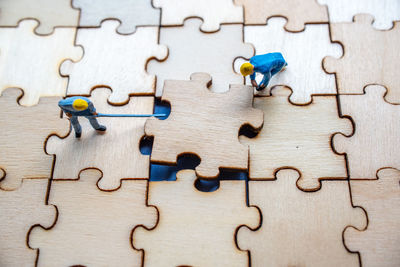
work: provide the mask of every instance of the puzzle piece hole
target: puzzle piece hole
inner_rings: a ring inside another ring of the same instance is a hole
[[[176,173],[181,170],[186,169],[193,169],[200,164],[200,158],[197,156],[193,154],[184,154],[180,156],[179,156],[177,160],[177,165],[175,166],[164,165],[158,164],[151,164],[150,169],[150,181],[175,181],[176,179]]]
[[[257,136],[259,132],[260,131],[258,131],[250,125],[248,124],[244,124],[239,130],[239,136],[241,135],[245,136],[249,138],[253,138]]]

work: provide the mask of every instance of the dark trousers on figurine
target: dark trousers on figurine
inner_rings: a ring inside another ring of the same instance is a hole
[[[80,136],[82,132],[82,128],[79,122],[78,117],[79,116],[71,116],[70,119],[72,125],[75,131],[76,135],[78,135]],[[99,124],[95,116],[85,116],[89,121],[92,127],[96,130],[103,130],[105,127]]]

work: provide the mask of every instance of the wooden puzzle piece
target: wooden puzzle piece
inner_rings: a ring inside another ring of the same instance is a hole
[[[178,156],[187,153],[195,154],[200,157],[201,163],[196,168],[196,174],[204,178],[216,178],[219,173],[219,168],[226,168],[246,170],[248,165],[248,148],[238,142],[238,133],[242,125],[250,125],[257,129],[262,126],[263,116],[262,111],[252,108],[253,96],[252,87],[243,85],[231,85],[229,91],[225,93],[213,93],[206,87],[211,84],[211,76],[205,73],[193,73],[190,81],[169,80],[165,81],[164,90],[162,100],[170,102],[171,106],[171,113],[166,120],[160,120],[153,118],[148,119],[145,126],[146,135],[154,137],[151,161],[155,163],[165,163],[176,164]]]
[[[324,60],[324,67],[330,73],[336,73],[339,94],[362,94],[364,87],[370,84],[380,84],[389,89],[385,99],[391,103],[400,103],[400,77],[397,72],[400,67],[400,55],[398,52],[398,45],[400,42],[400,24],[396,22],[393,29],[385,31],[375,30],[372,26],[373,17],[369,15],[362,14],[354,16],[354,23],[345,23],[331,24],[331,33],[333,41],[341,42],[345,49],[344,56],[339,59],[334,59],[329,57]]]
[[[287,0],[283,1],[279,0],[233,0],[236,4],[244,6],[245,25],[249,25],[266,24],[267,20],[272,17],[287,17],[287,22],[284,28],[288,31],[303,31],[306,23],[323,23],[328,22],[328,13],[326,7],[318,4],[315,0]]]
[[[76,27],[78,24],[79,11],[71,7],[71,0],[34,0],[36,1],[28,0],[0,0],[0,26],[17,26],[20,21],[24,19],[36,19],[39,23],[33,28],[37,34],[49,34],[53,32],[55,27]],[[30,43],[23,40],[22,44]]]
[[[256,207],[246,207],[246,190],[244,181],[220,181],[220,188],[213,192],[200,192],[194,186],[196,175],[193,170],[184,170],[177,173],[177,181],[150,182],[149,189],[149,204],[155,205],[159,211],[159,220],[157,226],[150,231],[142,227],[136,228],[133,234],[133,244],[136,249],[144,249],[144,266],[248,266],[248,257],[246,252],[238,250],[235,241],[235,235],[237,228],[244,224],[254,228],[260,223],[260,215]]]
[[[82,137],[78,139],[72,134],[63,139],[56,137],[50,137],[47,142],[46,151],[50,154],[56,155],[53,177],[55,179],[76,179],[81,170],[89,168],[96,168],[102,171],[103,177],[98,184],[101,189],[110,190],[118,188],[122,179],[147,179],[149,175],[149,156],[141,155],[139,147],[140,140],[144,134],[144,125],[147,118],[100,118],[99,122],[107,127],[107,131],[101,134],[93,130],[86,118],[82,117],[80,119],[82,126]],[[98,112],[109,114],[152,114],[154,102],[154,97],[137,97],[131,98],[130,102],[123,106],[112,106],[107,103],[107,98],[110,94],[110,89],[95,89],[90,98]]]
[[[75,33],[75,29],[69,28],[57,28],[53,34],[44,36],[36,35],[33,31],[39,23],[34,20],[25,20],[20,22],[18,27],[0,27],[0,92],[7,88],[16,87],[24,90],[24,94],[20,102],[21,105],[30,106],[37,104],[40,97],[49,96],[64,96],[66,91],[68,79],[60,77],[59,70],[59,66],[62,61],[68,58],[78,60],[82,54],[82,48],[74,46]]]
[[[168,52],[166,47],[157,43],[158,37],[158,27],[138,27],[135,33],[130,35],[121,35],[116,32],[119,22],[115,20],[112,20],[103,22],[101,28],[80,29],[78,30],[76,43],[84,46],[84,56],[80,61],[75,63],[68,61],[63,63],[60,70],[62,74],[69,76],[68,95],[89,94],[93,88],[102,87],[112,88],[112,92],[109,101],[113,103],[120,104],[126,103],[129,99],[129,95],[150,95],[154,94],[155,80],[155,76],[147,73],[146,68],[147,61],[151,58],[163,59],[167,56]]]
[[[37,253],[37,251],[29,248],[27,244],[28,233],[33,225],[40,225],[47,228],[52,225],[56,218],[56,208],[52,206],[46,206],[45,204],[47,185],[48,187],[48,179],[24,179],[18,189],[14,191],[4,191],[0,189],[0,234],[1,238],[0,245],[0,258],[1,266],[34,266]]]
[[[56,134],[62,136],[67,135],[69,130],[69,124],[68,120],[60,118],[60,110],[57,105],[60,98],[56,97],[51,97],[41,98],[38,105],[30,107],[24,107],[19,105],[17,101],[23,94],[23,90],[11,88],[2,92],[0,98],[0,126],[1,130],[0,139],[0,168],[3,169],[3,176],[0,175],[0,179],[4,179],[1,184],[0,188],[7,190],[12,190],[20,187],[22,178],[50,178],[53,161],[53,157],[45,153],[44,146],[47,137],[51,134]]]
[[[185,21],[185,25],[180,27],[162,27],[160,30],[160,43],[168,46],[169,52],[168,59],[162,62],[150,61],[148,65],[148,71],[157,75],[157,88],[156,95],[161,97],[163,85],[165,80],[170,79],[184,80],[189,79],[191,73],[200,72],[210,73],[213,78],[213,82],[212,91],[220,92],[224,92],[229,89],[228,85],[235,83],[243,83],[243,77],[235,72],[233,68],[234,59],[241,56],[249,59],[254,53],[253,47],[249,44],[243,44],[243,25],[223,25],[219,31],[215,33],[202,33],[199,29],[201,22],[199,19],[191,19]]]
[[[355,230],[354,228],[347,228],[344,234],[345,245],[352,251],[357,251],[360,253],[363,266],[397,266],[400,262],[400,200],[400,171],[395,169],[381,169],[377,174],[378,180],[354,180],[350,181],[353,204],[364,208],[368,214],[368,226],[366,230],[362,231]]]
[[[355,125],[355,130],[353,136],[347,137],[342,134],[335,135],[333,139],[334,150],[340,153],[346,153],[347,155],[350,177],[352,179],[375,179],[377,170],[384,167],[391,167],[400,169],[400,152],[397,146],[400,134],[400,124],[399,120],[400,110],[400,106],[390,104],[384,101],[383,97],[386,92],[385,87],[374,85],[365,88],[366,95],[341,95],[339,96],[342,115],[351,117]]]
[[[290,167],[300,170],[301,178],[296,184],[303,190],[312,191],[320,188],[320,179],[343,179],[347,178],[345,156],[334,153],[331,147],[331,139],[333,134],[342,131],[352,134],[352,125],[350,120],[339,118],[336,99],[334,96],[314,96],[311,104],[304,106],[293,105],[288,101],[291,91],[288,87],[279,86],[274,88],[270,97],[258,97],[254,99],[254,107],[264,111],[264,127],[255,138],[240,137],[240,141],[249,146],[249,178],[259,180],[274,179],[274,174],[279,168]]]
[[[243,23],[243,8],[235,5],[232,0],[204,0],[200,1],[196,0],[187,0],[183,1],[179,0],[153,0],[154,6],[162,8],[161,21],[161,25],[183,25],[185,19],[190,18],[197,17],[201,18],[203,22],[200,28],[202,31],[209,32],[213,32],[218,31],[223,23]]]
[[[81,27],[91,27],[100,26],[101,22],[107,19],[118,19],[122,24],[117,28],[117,32],[123,34],[128,34],[132,33],[136,30],[136,26],[142,26],[147,25],[158,26],[160,18],[160,10],[153,8],[151,0],[120,0],[116,1],[100,0],[73,0],[73,6],[81,10],[79,25]]]
[[[100,177],[100,172],[93,170],[82,172],[79,180],[61,181],[52,181],[49,202],[57,207],[58,213],[57,220],[54,226],[48,231],[36,227],[31,231],[29,241],[30,247],[39,248],[38,266],[111,266],[115,265],[122,266],[142,266],[142,254],[132,248],[131,235],[134,228],[138,225],[143,225],[153,228],[157,221],[157,209],[146,205],[147,181],[123,181],[120,189],[112,192],[101,191],[97,188],[96,183]]]
[[[319,4],[324,4],[328,6],[329,20],[331,23],[352,22],[353,17],[357,14],[371,14],[375,17],[373,26],[378,29],[390,29],[393,25],[393,21],[400,20],[400,1],[396,0],[326,0],[318,0]]]
[[[301,176],[294,170],[280,170],[276,175],[277,181],[249,181],[249,188],[250,205],[255,205],[259,208],[263,216],[261,227],[256,231],[252,231],[245,227],[239,229],[237,235],[237,241],[240,249],[250,250],[251,266],[359,266],[358,254],[350,254],[342,243],[342,233],[347,226],[351,225],[363,230],[367,222],[366,213],[360,208],[353,208],[351,204],[348,181],[324,181],[321,190],[312,193],[299,190],[296,186],[296,180]]]
[[[268,25],[252,26],[244,26],[244,33],[245,42],[254,45],[257,55],[264,54],[277,51],[281,52],[288,63],[288,66],[285,70],[273,77],[269,84],[269,88],[275,85],[285,85],[291,87],[293,93],[290,98],[291,102],[298,104],[305,104],[311,102],[311,96],[321,94],[325,95],[337,93],[335,77],[333,74],[327,74],[321,66],[323,58],[328,55],[338,57],[342,56],[342,49],[339,44],[335,44],[331,43],[329,33],[329,26],[325,24],[315,25],[308,25],[303,32],[297,33],[292,33],[285,31],[283,27],[285,22],[285,18],[273,18],[268,20]],[[235,60],[235,69],[239,73],[240,65],[245,61],[242,59]],[[264,90],[259,92],[255,91],[256,95],[269,95],[269,90]],[[261,82],[263,75],[256,75],[257,82]],[[249,76],[246,79],[247,84],[251,84]],[[318,45],[314,44],[318,39]]]

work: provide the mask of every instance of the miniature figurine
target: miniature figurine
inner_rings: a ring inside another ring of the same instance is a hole
[[[70,97],[59,101],[58,105],[61,106],[60,107],[70,119],[72,125],[75,131],[76,138],[80,138],[82,133],[82,129],[78,119],[79,116],[83,116],[87,118],[94,129],[98,131],[102,131],[102,132],[106,131],[106,127],[99,124],[96,118],[97,114],[96,110],[92,102],[88,99],[84,97],[79,96],[75,97]]]
[[[275,52],[277,53],[270,53],[262,55],[258,55],[254,56],[250,59],[250,63],[243,63],[240,68],[240,71],[244,77],[245,76],[250,75],[251,83],[256,88],[257,92],[266,88],[272,76],[284,69],[287,65],[287,64],[281,53]],[[262,80],[258,86],[257,82],[255,80],[255,75],[256,71],[264,75]]]

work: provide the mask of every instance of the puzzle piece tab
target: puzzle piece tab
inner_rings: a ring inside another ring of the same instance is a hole
[[[213,32],[218,31],[223,23],[243,23],[243,8],[233,4],[232,0],[204,0],[200,1],[196,0],[187,0],[183,1],[179,0],[153,0],[154,6],[162,8],[161,25],[183,25],[185,19],[194,17],[198,17],[202,19],[203,23],[201,26],[201,30],[207,32]]]
[[[350,116],[354,122],[355,126],[355,131],[353,135],[348,138],[341,134],[334,135],[333,144],[335,150],[339,153],[346,153],[347,155],[350,177],[352,179],[375,179],[377,171],[381,168],[386,167],[391,167],[400,169],[400,151],[397,145],[399,143],[400,131],[400,106],[390,104],[384,101],[383,97],[386,92],[385,87],[374,85],[365,88],[366,94],[362,95],[339,95],[342,116]]]
[[[24,89],[24,94],[20,102],[21,105],[30,106],[37,104],[40,97],[49,96],[65,96],[68,79],[60,77],[59,70],[59,66],[62,61],[69,58],[77,61],[82,56],[82,48],[74,46],[75,34],[75,29],[71,28],[57,28],[52,35],[40,36],[35,34],[33,30],[39,25],[37,21],[31,20],[23,20],[17,28],[9,27],[0,28],[0,93],[5,89],[13,87]]]
[[[242,143],[249,145],[250,156],[249,179],[274,179],[274,173],[279,169],[285,167],[291,167],[300,171],[301,177],[297,184],[302,189],[308,191],[317,190],[320,186],[319,179],[347,179],[345,157],[334,153],[331,147],[331,138],[334,133],[343,131],[351,135],[352,125],[349,119],[340,119],[335,96],[314,96],[311,104],[304,106],[292,105],[288,100],[291,90],[282,86],[273,88],[271,97],[258,97],[254,99],[254,107],[264,111],[264,127],[255,138],[239,137]]]
[[[28,0],[0,0],[0,26],[17,26],[20,21],[24,19],[36,19],[40,23],[34,27],[36,32],[39,34],[49,34],[53,32],[55,27],[77,27],[78,24],[79,10],[71,8],[71,0],[34,0],[36,1]],[[31,43],[24,41],[26,42],[21,43],[26,45]],[[4,39],[1,36],[0,39]]]
[[[272,17],[282,16],[287,18],[288,21],[284,28],[288,31],[303,31],[306,23],[323,23],[328,22],[328,15],[326,7],[318,4],[315,0],[287,0],[283,1],[279,0],[233,0],[236,4],[244,6],[245,24],[249,25],[266,24],[267,20]]]
[[[236,57],[250,58],[254,53],[253,47],[249,44],[243,43],[243,25],[223,25],[219,31],[214,33],[204,33],[199,30],[201,22],[199,19],[192,19],[185,21],[185,26],[177,27],[162,27],[160,30],[160,43],[168,46],[169,51],[168,58],[162,62],[158,62],[153,60],[149,62],[148,67],[149,73],[157,74],[157,88],[156,95],[161,97],[164,81],[170,79],[183,80],[187,80],[193,72],[205,72],[210,74],[213,78],[213,83],[211,90],[217,92],[225,92],[229,89],[228,84],[243,83],[243,77],[235,72],[233,68],[233,63]]]
[[[311,95],[333,95],[337,93],[335,77],[333,74],[327,74],[322,67],[322,59],[327,56],[341,57],[342,53],[342,49],[339,44],[335,44],[331,43],[329,33],[329,26],[325,24],[323,25],[307,25],[303,32],[295,33],[291,33],[284,30],[285,19],[281,18],[273,18],[268,20],[268,25],[252,26],[244,26],[244,38],[246,43],[250,43],[254,45],[257,55],[269,53],[277,51],[281,52],[288,63],[288,67],[283,71],[272,78],[269,84],[269,88],[275,85],[285,85],[290,87],[294,91],[290,99],[292,103],[301,104],[305,104],[311,102]],[[245,61],[239,58],[235,63],[235,69],[239,74],[240,65]],[[269,90],[263,90],[259,92],[255,91],[256,95],[269,95]],[[263,75],[257,75],[256,80],[260,83]],[[246,79],[248,84],[250,84],[249,75]],[[315,44],[318,39],[318,45]]]
[[[154,136],[154,140],[151,161],[155,163],[165,163],[176,164],[178,156],[187,153],[197,154],[202,161],[196,168],[196,173],[203,178],[216,178],[219,173],[219,168],[226,168],[246,170],[248,165],[248,151],[247,147],[239,143],[238,134],[240,127],[247,124],[259,129],[262,125],[263,115],[261,111],[252,108],[253,96],[253,90],[251,86],[237,85],[231,85],[229,91],[225,93],[213,93],[206,87],[211,84],[211,76],[204,73],[193,73],[190,81],[166,80],[162,100],[170,102],[171,106],[171,113],[166,120],[160,120],[153,118],[147,120],[145,127],[146,136]]]
[[[112,192],[101,191],[95,186],[101,174],[97,171],[91,170],[82,173],[79,180],[67,181],[53,181],[50,195],[49,202],[57,207],[58,215],[55,225],[48,231],[35,227],[30,234],[29,243],[31,247],[40,249],[38,261],[38,266],[116,266],[142,266],[142,256],[140,252],[133,250],[131,242],[131,235],[134,228],[138,225],[142,225],[153,228],[157,221],[157,212],[155,208],[146,205],[147,181],[123,181],[120,189]]]
[[[352,22],[353,18],[356,14],[370,14],[374,16],[374,22],[373,26],[378,29],[390,29],[393,25],[393,21],[397,21],[400,20],[400,1],[396,0],[326,0],[318,0],[319,4],[324,4],[328,6],[329,20],[331,23]]]
[[[351,204],[348,181],[324,181],[321,190],[314,192],[303,192],[296,187],[296,181],[299,177],[299,173],[293,170],[282,170],[277,173],[276,181],[249,181],[249,188],[250,204],[258,207],[263,215],[262,226],[256,231],[251,231],[247,228],[243,227],[238,230],[237,239],[239,247],[250,251],[251,259],[251,266],[360,266],[358,255],[349,253],[343,244],[342,233],[347,226],[351,225],[361,229],[365,228],[367,221],[365,212],[360,208],[353,208]]]
[[[100,26],[101,22],[107,19],[118,19],[122,24],[117,28],[117,32],[124,34],[132,33],[136,30],[136,26],[159,26],[160,10],[153,8],[151,0],[120,0],[116,1],[102,0],[73,0],[73,6],[81,10],[79,25],[81,27],[91,27]]]
[[[157,44],[158,36],[158,27],[138,27],[135,33],[130,35],[122,35],[115,32],[120,23],[115,20],[103,22],[101,28],[81,29],[78,30],[76,43],[83,46],[85,51],[83,58],[78,62],[74,63],[70,61],[64,62],[60,70],[63,75],[69,76],[68,93],[70,95],[89,94],[93,88],[102,87],[107,87],[112,89],[112,93],[109,100],[110,102],[120,104],[126,103],[131,95],[150,95],[154,94],[155,88],[155,76],[147,73],[146,68],[147,61],[151,58],[163,59],[167,56],[168,52],[165,46]]]
[[[99,118],[99,122],[107,127],[107,131],[102,135],[93,130],[86,118],[81,117],[80,121],[82,124],[82,136],[79,140],[72,134],[63,139],[56,137],[50,137],[47,142],[46,149],[49,154],[56,154],[53,179],[76,179],[81,171],[88,168],[96,168],[102,171],[103,176],[98,185],[101,189],[110,190],[118,188],[122,179],[148,179],[150,162],[149,157],[141,154],[139,148],[139,144],[141,139],[144,134],[144,125],[147,118]],[[131,98],[128,104],[121,106],[113,106],[107,103],[107,99],[110,94],[109,89],[95,89],[90,98],[98,112],[109,114],[149,114],[153,113],[154,97],[137,97]]]
[[[37,253],[37,251],[29,248],[27,244],[28,233],[33,225],[39,224],[43,227],[51,227],[56,218],[56,209],[52,206],[45,206],[46,192],[48,183],[48,179],[24,179],[18,189],[14,191],[4,191],[0,189],[0,234],[1,238],[0,245],[0,258],[1,266],[34,266]]]
[[[376,30],[372,26],[373,17],[365,14],[361,14],[354,17],[354,23],[345,23],[331,24],[331,33],[333,41],[339,41],[345,48],[344,56],[339,59],[329,57],[324,60],[324,66],[328,73],[336,73],[339,94],[362,94],[365,86],[372,84],[379,84],[385,86],[388,90],[385,100],[391,103],[400,103],[400,75],[397,73],[400,68],[400,53],[398,53],[400,40],[400,23],[395,23],[394,29],[383,31]]]
[[[0,138],[0,167],[4,172],[2,176],[0,171],[0,179],[5,179],[0,183],[0,188],[7,190],[13,190],[19,187],[23,178],[50,178],[53,161],[53,157],[45,152],[44,147],[46,139],[49,135],[54,134],[61,136],[67,135],[69,130],[69,124],[68,120],[60,118],[60,110],[57,105],[58,101],[62,98],[54,97],[47,97],[41,98],[38,105],[27,107],[20,106],[17,101],[23,94],[22,90],[11,88],[2,92],[0,98],[0,127],[1,131]]]
[[[133,244],[136,249],[144,248],[144,266],[247,266],[248,261],[247,252],[238,250],[235,244],[235,231],[241,225],[247,225],[252,228],[257,226],[260,222],[260,215],[256,207],[246,207],[246,194],[244,181],[221,181],[219,189],[213,192],[200,192],[194,187],[194,183],[197,178],[193,170],[185,170],[178,172],[176,181],[150,182],[149,189],[149,203],[157,207],[160,215],[157,226],[150,231],[140,227],[133,232]]]
[[[364,208],[368,215],[368,228],[364,231],[359,231],[353,228],[346,229],[344,236],[346,246],[352,251],[357,251],[360,253],[363,266],[383,266],[381,267],[397,266],[400,262],[400,200],[400,170],[387,168],[379,171],[377,175],[378,180],[354,180],[350,181],[353,204]]]

